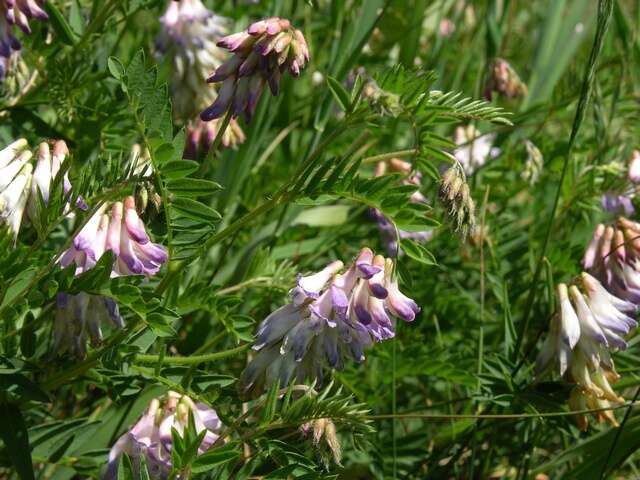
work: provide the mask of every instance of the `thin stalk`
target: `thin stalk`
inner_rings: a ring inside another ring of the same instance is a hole
[[[137,354],[134,358],[134,363],[153,364],[160,363],[174,365],[186,365],[203,363],[221,359],[236,355],[245,351],[250,347],[250,344],[245,344],[238,347],[228,350],[208,354],[187,356],[186,357],[178,356],[165,356],[162,359],[160,355]]]
[[[408,157],[409,156],[417,155],[419,151],[416,147],[412,149],[400,150],[386,153],[368,157],[364,158],[362,161],[363,164],[372,163],[376,163],[380,161],[389,159],[394,158]]]
[[[536,294],[536,287],[542,271],[542,265],[554,226],[554,220],[565,178],[569,167],[572,151],[579,131],[584,119],[586,108],[588,104],[596,71],[597,60],[601,52],[605,36],[607,31],[611,16],[613,4],[612,0],[600,0],[598,6],[598,15],[597,28],[592,49],[590,55],[581,89],[581,93],[573,123],[570,138],[552,208],[549,216],[549,220],[541,251],[539,255],[525,306],[525,312],[521,323],[522,327],[518,336],[514,352],[514,358],[518,357],[529,326],[532,309]]]

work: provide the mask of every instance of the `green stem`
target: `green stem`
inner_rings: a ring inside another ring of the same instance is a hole
[[[221,359],[236,355],[245,351],[250,347],[250,344],[245,344],[238,347],[228,350],[208,354],[188,356],[184,357],[178,356],[166,356],[162,358],[158,355],[139,354],[135,356],[134,362],[139,363],[152,364],[160,362],[163,364],[174,365],[187,365],[203,363]]]
[[[362,161],[363,164],[372,163],[376,163],[379,161],[385,160],[393,158],[398,158],[416,155],[420,151],[416,148],[412,149],[400,150],[377,155],[364,158]]]
[[[611,16],[612,8],[612,0],[600,0],[598,7],[598,18],[596,34],[582,85],[581,92],[564,161],[562,170],[549,219],[543,243],[529,291],[522,322],[522,327],[517,339],[516,345],[513,353],[514,359],[518,357],[529,326],[532,309],[536,294],[536,287],[542,271],[543,262],[553,229],[555,216],[558,206],[563,184],[569,167],[571,155],[576,138],[584,118],[585,112],[590,96],[598,58],[600,54]]]

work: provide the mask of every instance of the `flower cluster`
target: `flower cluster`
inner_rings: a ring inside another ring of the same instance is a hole
[[[324,364],[339,370],[343,368],[345,358],[350,357],[358,363],[364,360],[364,349],[373,343],[395,337],[393,316],[406,321],[413,321],[421,310],[415,302],[400,292],[397,281],[393,276],[394,265],[392,260],[373,253],[369,248],[363,248],[357,258],[343,273],[339,273],[345,265],[340,261],[332,262],[319,272],[312,275],[298,277],[297,286],[290,291],[291,302],[272,313],[260,324],[253,349],[259,352],[241,375],[240,383],[241,393],[246,396],[258,394],[267,386],[277,381],[286,386],[293,377],[299,382],[311,378],[321,382]]]
[[[38,211],[39,197],[45,205],[49,203],[53,181],[58,175],[68,151],[64,141],[54,141],[52,153],[48,143],[44,142],[40,144],[35,170],[31,162],[33,156],[26,139],[19,139],[0,151],[0,224],[6,225],[12,233],[15,242],[26,211],[31,219],[35,220]],[[67,200],[71,198],[72,188],[66,171],[62,178],[64,195]],[[87,206],[79,196],[75,203],[78,208],[86,210]],[[67,212],[71,209],[67,203]]]
[[[118,464],[121,456],[124,452],[131,457],[136,475],[140,470],[141,458],[144,459],[150,478],[156,480],[168,478],[172,470],[173,428],[182,437],[192,414],[197,434],[205,433],[197,452],[200,455],[213,447],[215,443],[219,441],[222,424],[215,410],[200,402],[194,402],[191,398],[170,390],[164,397],[151,400],[147,409],[137,422],[122,436],[118,439],[111,449],[105,478],[115,480],[117,476]]]
[[[116,328],[124,328],[124,323],[117,304],[112,298],[82,292],[75,295],[59,293],[56,300],[57,306],[53,330],[53,350],[60,355],[68,353],[77,357],[84,357],[87,352],[87,344],[89,340],[94,347],[100,345],[103,339],[101,326],[103,322],[109,323]]]
[[[113,256],[111,276],[140,275],[150,276],[155,275],[167,260],[167,253],[164,247],[151,241],[142,222],[137,213],[134,198],[128,195],[123,202],[114,202],[108,214],[106,204],[99,208],[74,238],[71,245],[61,256],[59,262],[64,268],[74,265],[76,276],[93,268],[105,252],[111,251]],[[73,296],[62,293],[58,294],[57,302],[58,306],[54,328],[54,347],[58,354],[69,352],[81,357],[86,353],[87,335],[95,346],[102,340],[100,326],[103,321],[109,321],[117,328],[122,328],[125,324],[120,316],[117,303],[109,297],[91,295],[83,292]]]
[[[507,61],[501,58],[496,58],[488,65],[487,79],[484,90],[484,98],[491,100],[494,92],[503,97],[511,99],[512,98],[523,97],[527,95],[528,91],[526,84],[522,82],[519,76]]]
[[[443,173],[439,192],[439,196],[441,201],[448,211],[448,214],[455,227],[456,231],[460,231],[463,237],[474,231],[476,225],[475,212],[475,204],[471,196],[466,177],[460,165],[456,163]]]
[[[583,258],[583,267],[597,278],[615,295],[636,304],[640,304],[640,224],[620,216],[615,225],[599,224],[596,228],[590,243]]]
[[[492,146],[495,139],[495,134],[481,134],[479,130],[473,125],[469,125],[465,127],[457,127],[454,133],[454,141],[458,147],[454,152],[454,156],[463,167],[466,174],[470,175],[485,164],[488,159],[496,158],[500,153],[500,149]]]
[[[0,0],[0,78],[4,77],[7,67],[7,63],[12,56],[13,52],[21,49],[21,44],[14,34],[13,27],[15,24],[26,34],[31,34],[31,29],[29,23],[30,19],[48,20],[48,16],[42,7],[43,0]]]
[[[111,251],[113,255],[113,262],[112,277],[131,275],[144,275],[148,277],[156,274],[163,263],[167,262],[167,253],[165,248],[161,245],[151,242],[143,223],[137,214],[134,197],[129,195],[123,202],[114,202],[110,209],[110,213],[106,213],[106,204],[99,208],[73,240],[72,244],[63,254],[60,261],[63,268],[75,263],[77,275],[93,268],[102,255],[107,251]]]
[[[157,50],[162,53],[172,55],[174,72],[171,84],[173,111],[177,120],[187,124],[188,136],[187,146],[185,152],[187,158],[197,159],[190,146],[194,143],[204,149],[205,154],[213,140],[206,141],[207,135],[215,136],[220,127],[221,121],[214,121],[209,128],[205,129],[197,118],[199,112],[217,99],[217,90],[207,84],[207,77],[225,61],[226,52],[215,44],[228,33],[229,19],[216,15],[205,7],[200,0],[170,1],[166,11],[160,19],[162,29],[156,43]],[[245,138],[243,133],[236,121],[232,120],[224,134],[223,145],[233,147],[243,142]]]
[[[303,34],[291,26],[288,20],[276,16],[250,24],[247,30],[227,36],[218,42],[218,46],[225,48],[234,53],[233,57],[220,66],[207,81],[213,83],[222,82],[218,97],[215,102],[201,113],[201,120],[208,121],[221,117],[230,107],[234,117],[242,115],[248,123],[251,119],[266,83],[268,83],[273,95],[278,95],[281,74],[288,71],[296,78],[309,60],[309,51]]]
[[[377,165],[375,171],[375,177],[383,176],[388,170],[399,173],[405,175],[402,181],[403,185],[414,185],[418,187],[421,185],[422,174],[419,172],[413,172],[412,164],[397,158],[393,158],[387,161],[380,161]],[[393,255],[401,253],[397,245],[396,230],[395,226],[378,209],[371,209],[371,216],[376,220],[389,254]],[[428,241],[433,237],[433,230],[428,230],[413,232],[398,229],[397,234],[401,239],[409,238],[418,242],[424,242]],[[411,196],[410,201],[416,203],[426,203],[428,199],[417,189]]]
[[[559,373],[575,384],[571,397],[571,407],[587,406],[594,409],[608,407],[610,402],[623,402],[622,398],[613,391],[611,384],[619,379],[610,352],[627,348],[624,336],[637,326],[637,322],[627,314],[636,311],[636,305],[609,293],[599,281],[584,271],[575,285],[558,284],[559,311],[553,318],[550,325],[550,330],[536,363],[537,376],[542,376],[556,361]],[[581,416],[578,421],[580,428],[586,429],[587,423],[586,417]],[[610,412],[601,416],[615,425],[615,419]]]

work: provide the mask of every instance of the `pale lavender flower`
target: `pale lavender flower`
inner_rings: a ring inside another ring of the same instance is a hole
[[[144,459],[151,480],[168,479],[173,467],[171,455],[173,447],[172,428],[182,437],[189,424],[189,416],[192,414],[196,430],[195,434],[206,432],[197,452],[198,456],[211,449],[218,440],[223,426],[215,410],[203,403],[194,401],[189,397],[170,390],[165,396],[151,401],[146,411],[130,429],[118,439],[111,449],[109,455],[108,463],[104,478],[109,480],[117,478],[118,465],[123,452],[131,457],[135,472],[139,474],[141,462],[140,458]]]
[[[242,394],[249,397],[257,395],[267,386],[276,381],[285,386],[293,377],[298,383],[310,378],[322,382],[324,366],[339,370],[344,367],[345,359],[350,358],[359,363],[364,360],[364,350],[372,344],[393,337],[395,333],[393,316],[412,322],[420,310],[417,304],[400,292],[397,282],[393,275],[393,261],[373,253],[370,249],[364,247],[352,264],[341,274],[343,263],[336,260],[316,274],[298,277],[297,284],[290,292],[292,301],[269,315],[259,326],[253,349],[259,352],[241,375],[240,386]]]
[[[31,186],[31,193],[28,204],[28,212],[31,219],[35,219],[37,211],[37,196],[39,195],[45,205],[49,204],[50,189],[54,180],[58,174],[66,156],[69,152],[65,142],[60,140],[54,142],[52,152],[48,143],[42,142],[39,147],[38,157]],[[68,176],[68,172],[65,172],[62,179],[64,196],[68,200],[72,193],[72,187]],[[76,207],[82,210],[86,210],[89,208],[80,195],[75,202]],[[71,206],[67,204],[66,212],[71,211]]]
[[[610,294],[597,279],[584,271],[574,284],[568,287],[564,284],[558,285],[558,294],[560,302],[560,311],[552,319],[548,335],[536,361],[536,372],[538,378],[543,375],[556,360],[559,365],[559,373],[576,385],[569,404],[573,407],[584,404],[609,406],[607,401],[620,402],[624,400],[612,389],[611,384],[619,379],[611,355],[611,351],[627,348],[624,336],[637,326],[637,322],[627,314],[637,310],[634,304]],[[582,429],[586,428],[586,417],[578,417],[578,424]],[[611,415],[600,418],[615,422],[615,418]]]
[[[200,114],[202,121],[208,121],[222,117],[229,108],[235,117],[243,115],[248,123],[251,119],[267,82],[273,95],[278,95],[280,76],[287,71],[296,78],[309,60],[309,51],[304,37],[300,31],[292,27],[289,20],[273,17],[251,24],[246,31],[229,35],[218,42],[218,46],[225,48],[234,53],[233,57],[220,66],[207,81],[211,83],[222,82],[218,97],[214,103]]]
[[[22,221],[24,212],[29,198],[33,167],[29,161],[33,155],[28,149],[27,140],[19,139],[0,152],[0,224],[8,228],[12,235],[15,244]]]
[[[109,323],[115,328],[124,328],[124,322],[119,313],[118,305],[113,299],[105,296],[93,295],[82,292],[75,295],[61,293],[57,294],[57,308],[55,317],[53,334],[54,340],[53,349],[60,355],[67,353],[83,358],[86,354],[88,340],[94,347],[101,344],[103,338],[101,326],[103,323]]]
[[[123,202],[115,202],[111,207],[110,215],[103,213],[104,208],[98,210],[74,239],[72,245],[62,256],[60,262],[64,268],[72,263],[76,263],[76,275],[93,267],[103,253],[108,250],[114,255],[112,277],[131,275],[138,275],[153,276],[158,272],[162,264],[167,261],[166,249],[161,245],[151,242],[144,225],[136,212],[135,201],[132,196],[127,196]]]
[[[628,178],[630,182],[636,185],[640,183],[640,151],[636,150],[633,150],[631,159],[630,159],[628,167]]]
[[[142,222],[135,209],[135,202],[132,196],[127,196],[123,202],[115,202],[107,214],[107,204],[100,207],[73,239],[71,245],[58,260],[62,267],[75,266],[75,276],[92,270],[105,252],[111,251],[113,255],[111,276],[140,275],[150,276],[155,275],[167,260],[167,254],[164,247],[151,241]],[[74,296],[66,295],[59,298],[56,325],[54,329],[55,346],[59,353],[69,351],[81,355],[85,353],[87,336],[85,326],[89,327],[89,334],[94,343],[102,338],[99,325],[108,318],[117,328],[122,328],[124,324],[119,314],[116,302],[109,298],[82,293]]]
[[[631,196],[614,192],[605,192],[602,196],[601,203],[604,210],[614,214],[623,214],[627,216],[631,216],[635,214],[635,209],[632,202]]]
[[[21,49],[21,44],[16,37],[13,30],[13,26],[16,25],[26,34],[30,34],[31,30],[29,23],[29,19],[47,20],[48,17],[42,6],[44,0],[0,0],[0,56],[4,58],[3,65],[4,68],[0,69],[0,79],[4,76],[6,68],[5,62],[10,58],[13,52]]]
[[[187,125],[188,138],[185,150],[186,158],[196,159],[201,148],[205,155],[221,125],[222,120],[210,122],[206,127],[197,119],[199,112],[214,102],[217,97],[217,89],[207,83],[207,78],[223,63],[227,56],[226,51],[215,44],[228,32],[231,20],[215,14],[204,6],[200,0],[170,1],[164,15],[159,19],[163,27],[156,43],[159,52],[172,56],[174,69],[171,85],[173,112],[177,121]],[[236,121],[232,121],[225,131],[222,144],[226,147],[233,147],[245,141],[244,134]]]
[[[619,216],[616,226],[598,225],[583,258],[583,265],[586,270],[601,281],[611,293],[636,305],[640,305],[640,224]]]

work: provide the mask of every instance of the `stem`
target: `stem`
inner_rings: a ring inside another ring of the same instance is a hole
[[[519,356],[523,341],[529,326],[532,308],[535,300],[536,288],[542,269],[542,265],[554,226],[554,219],[558,205],[565,177],[569,167],[570,159],[574,144],[584,118],[586,108],[589,101],[597,62],[608,27],[612,11],[612,0],[600,0],[598,6],[598,16],[597,29],[581,89],[581,93],[576,112],[560,178],[549,217],[550,218],[542,247],[531,284],[525,308],[525,313],[522,320],[522,327],[517,339],[516,345],[513,354],[515,359]]]
[[[232,118],[232,111],[228,110],[224,117],[222,122],[216,134],[216,136],[204,160],[199,169],[201,174],[205,173],[211,161],[216,158],[218,149],[222,141],[224,135],[229,125]]]
[[[250,344],[247,343],[238,347],[228,350],[207,354],[183,357],[179,356],[161,358],[160,355],[156,355],[140,354],[136,355],[134,361],[137,363],[159,363],[173,365],[186,365],[203,363],[229,357],[245,351],[249,348]]]
[[[385,160],[398,157],[398,158],[412,156],[418,154],[418,148],[402,150],[400,150],[386,153],[368,157],[364,158],[362,161],[363,164],[372,163],[377,163],[378,161]]]

